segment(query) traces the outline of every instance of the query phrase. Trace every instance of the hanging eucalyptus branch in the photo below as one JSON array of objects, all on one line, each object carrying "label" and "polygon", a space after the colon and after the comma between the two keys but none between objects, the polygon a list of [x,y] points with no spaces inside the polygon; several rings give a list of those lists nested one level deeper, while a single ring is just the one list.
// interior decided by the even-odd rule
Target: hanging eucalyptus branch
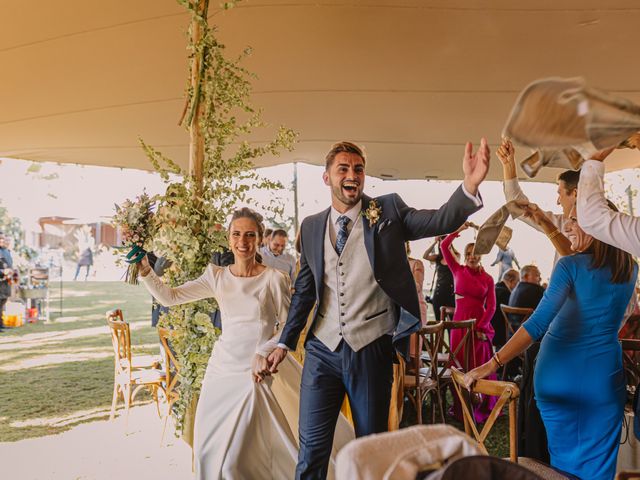
[{"label": "hanging eucalyptus branch", "polygon": [[[207,24],[207,2],[177,0],[191,12],[191,29],[197,24],[199,33],[195,40],[192,29],[189,34],[190,68],[197,71],[197,80],[190,82],[186,90],[186,103],[181,124],[189,128],[195,118],[204,140],[204,158],[201,178],[185,171],[174,161],[140,139],[141,144],[154,168],[168,185],[165,194],[158,197],[157,232],[152,242],[154,252],[170,260],[172,264],[165,274],[165,281],[174,286],[196,278],[203,273],[213,253],[226,245],[226,233],[223,228],[232,210],[242,203],[256,204],[249,196],[250,189],[281,189],[282,185],[263,178],[255,172],[253,160],[266,155],[278,155],[283,149],[292,150],[297,134],[288,128],[280,127],[273,140],[264,145],[253,145],[243,138],[264,125],[260,112],[250,104],[252,74],[240,64],[251,51],[246,49],[238,58],[229,60],[225,55],[225,46],[216,39],[216,30]],[[215,331],[210,320],[210,313],[216,308],[215,301],[211,299],[171,308],[159,323],[172,329],[171,343],[180,366],[179,400],[174,407],[178,434],[188,428],[188,413],[193,401],[199,393],[211,350],[219,332]],[[263,208],[276,214],[281,210],[278,206],[268,205]],[[225,2],[222,8],[232,8],[235,2]],[[182,175],[182,181],[175,181],[175,175]]]}]

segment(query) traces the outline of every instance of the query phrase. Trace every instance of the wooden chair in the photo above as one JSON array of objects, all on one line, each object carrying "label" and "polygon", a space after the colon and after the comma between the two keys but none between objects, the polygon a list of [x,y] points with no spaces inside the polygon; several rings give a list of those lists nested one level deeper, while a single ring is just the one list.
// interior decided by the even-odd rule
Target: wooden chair
[{"label": "wooden chair", "polygon": [[[514,335],[515,331],[510,321],[509,315],[516,315],[521,317],[522,319],[520,323],[524,323],[533,313],[535,309],[529,308],[512,307],[501,303],[500,307],[505,325],[506,339],[508,341],[510,337]],[[501,379],[504,380],[507,373],[506,365],[502,369]],[[524,362],[525,354],[523,353],[518,356],[520,362]],[[518,364],[522,366],[522,363]]]},{"label": "wooden chair", "polygon": [[113,320],[109,317],[118,317],[114,312],[107,312],[107,322],[110,327],[114,352],[114,385],[110,419],[114,419],[118,399],[122,394],[126,410],[127,426],[130,406],[138,392],[143,388],[149,388],[156,403],[158,413],[160,417],[158,390],[165,391],[166,377],[165,372],[159,369],[159,364],[145,367],[139,365],[146,362],[136,362],[131,353],[130,331],[129,324],[121,320],[122,316],[121,311],[118,320]]},{"label": "wooden chair", "polygon": [[[160,365],[161,361],[160,357],[156,355],[137,355],[131,359],[131,369],[152,368],[156,368]],[[106,316],[107,322],[112,321],[117,322],[117,321],[125,323],[123,318],[123,314],[121,309],[115,309],[106,312]]]},{"label": "wooden chair", "polygon": [[[405,394],[412,402],[416,410],[418,424],[422,424],[422,406],[427,395],[431,392],[432,404],[432,422],[435,423],[435,406],[437,400],[443,424],[444,422],[444,412],[440,394],[438,379],[438,364],[430,359],[437,358],[441,347],[443,328],[443,322],[425,325],[413,339],[415,343],[415,352],[420,352],[420,346],[421,340],[426,355],[419,354],[411,357],[410,369],[405,372],[403,389]],[[423,367],[424,358],[428,358],[428,368]]]},{"label": "wooden chair", "polygon": [[507,335],[507,340],[515,334],[515,330],[514,330],[509,318],[509,315],[516,315],[522,317],[521,324],[525,322],[532,314],[535,309],[529,308],[511,307],[501,303],[500,307],[505,325],[505,331]]},{"label": "wooden chair", "polygon": [[623,471],[616,474],[615,480],[640,480],[640,471]]},{"label": "wooden chair", "polygon": [[165,417],[161,440],[161,446],[163,441],[168,420],[171,414],[173,405],[179,398],[179,393],[176,388],[179,376],[180,368],[175,356],[168,343],[170,338],[171,331],[166,328],[158,327],[158,332],[164,355],[164,369],[166,380],[164,390],[167,402],[167,412]]},{"label": "wooden chair", "polygon": [[[551,480],[562,479],[566,480],[566,477],[549,466],[534,459],[523,457],[518,457],[517,446],[517,401],[520,393],[519,389],[515,383],[493,380],[478,380],[473,386],[471,390],[467,389],[464,383],[464,373],[452,367],[452,375],[454,387],[462,406],[465,432],[476,440],[480,449],[488,455],[489,454],[485,445],[486,440],[504,406],[508,406],[510,461],[517,463],[541,476],[542,478]],[[485,423],[481,431],[479,431],[473,413],[471,398],[473,393],[477,394],[499,396],[498,400]]]},{"label": "wooden chair", "polygon": [[[454,308],[443,306],[441,309],[441,319],[444,323],[444,332],[448,333],[447,338],[447,342],[442,341],[442,350],[438,360],[442,364],[446,364],[446,369],[452,366],[467,371],[471,368],[475,368],[475,365],[470,365],[470,352],[472,358],[475,347],[474,332],[476,320],[474,319],[455,321],[453,320]],[[461,341],[453,350],[451,346],[451,332],[457,329],[462,329],[466,330],[463,334]],[[463,362],[458,361],[457,355],[464,348]]]}]

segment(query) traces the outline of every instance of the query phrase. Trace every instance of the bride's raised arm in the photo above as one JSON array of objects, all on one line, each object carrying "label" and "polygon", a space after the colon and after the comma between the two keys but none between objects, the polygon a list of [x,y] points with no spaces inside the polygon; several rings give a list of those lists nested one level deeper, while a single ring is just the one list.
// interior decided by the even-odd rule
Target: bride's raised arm
[{"label": "bride's raised arm", "polygon": [[215,272],[215,268],[212,264],[208,265],[204,273],[198,278],[192,281],[187,282],[177,287],[169,287],[153,272],[146,257],[144,257],[141,263],[140,272],[140,279],[152,296],[156,298],[160,304],[166,307],[187,303],[208,298],[214,297]]},{"label": "bride's raised arm", "polygon": [[258,346],[256,353],[266,358],[277,347],[280,335],[286,321],[291,301],[291,291],[290,278],[282,272],[276,271],[274,275],[274,281],[269,283],[271,292],[267,296],[267,302],[271,297],[273,311],[277,318],[278,326],[277,330],[269,340]]}]

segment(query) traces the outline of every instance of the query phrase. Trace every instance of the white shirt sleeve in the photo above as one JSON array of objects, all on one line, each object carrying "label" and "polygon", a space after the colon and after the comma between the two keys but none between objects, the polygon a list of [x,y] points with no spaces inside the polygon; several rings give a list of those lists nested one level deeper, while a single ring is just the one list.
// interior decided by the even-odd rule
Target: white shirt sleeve
[{"label": "white shirt sleeve", "polygon": [[476,207],[480,207],[483,206],[483,202],[481,196],[480,198],[479,190],[478,192],[475,196],[470,194],[466,189],[463,183],[462,186],[462,190],[465,195],[466,196],[471,200],[473,201]]},{"label": "white shirt sleeve", "polygon": [[601,161],[587,160],[582,166],[578,188],[577,205],[577,216],[580,227],[587,233],[601,241],[619,248],[635,256],[640,256],[640,218],[611,210],[607,204],[604,192],[604,165]]},{"label": "white shirt sleeve", "polygon": [[177,287],[172,288],[167,285],[152,271],[145,277],[140,276],[140,279],[152,296],[156,298],[160,304],[166,307],[187,303],[207,298],[214,297],[215,269],[221,268],[210,264],[202,275],[197,279],[186,283]]},{"label": "white shirt sleeve", "polygon": [[[531,201],[522,190],[516,177],[503,182],[504,192],[506,201],[517,201],[529,203]],[[559,230],[562,231],[562,214],[555,214],[549,211],[544,211],[545,216],[550,219]],[[519,219],[533,228],[543,233],[544,233],[541,227],[531,220],[521,216]]]}]

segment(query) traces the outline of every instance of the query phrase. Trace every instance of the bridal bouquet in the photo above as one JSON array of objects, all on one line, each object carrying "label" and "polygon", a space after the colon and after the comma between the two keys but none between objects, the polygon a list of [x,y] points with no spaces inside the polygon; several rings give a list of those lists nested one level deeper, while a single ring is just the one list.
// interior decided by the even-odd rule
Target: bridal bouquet
[{"label": "bridal bouquet", "polygon": [[153,208],[155,204],[155,199],[151,197],[145,192],[134,200],[127,199],[120,205],[115,205],[116,214],[113,217],[113,223],[121,228],[123,246],[120,248],[128,250],[125,256],[118,261],[128,264],[125,282],[136,285],[138,283],[139,263],[146,254],[154,234],[155,228]]}]

